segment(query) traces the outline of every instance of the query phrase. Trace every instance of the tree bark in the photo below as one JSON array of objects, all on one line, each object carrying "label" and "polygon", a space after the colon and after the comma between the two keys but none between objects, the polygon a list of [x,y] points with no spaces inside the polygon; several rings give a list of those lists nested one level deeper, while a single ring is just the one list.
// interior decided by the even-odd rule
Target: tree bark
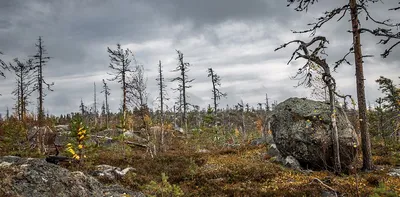
[{"label": "tree bark", "polygon": [[122,113],[123,116],[122,125],[124,131],[126,128],[126,112],[127,92],[126,75],[126,70],[125,57],[124,57],[122,61],[122,80],[123,96]]},{"label": "tree bark", "polygon": [[165,151],[164,146],[164,107],[163,109],[164,101],[164,90],[163,79],[162,70],[161,61],[159,61],[159,78],[160,96],[160,103],[161,121],[161,141],[160,146],[162,147],[158,148],[163,152]]},{"label": "tree bark", "polygon": [[330,101],[331,121],[332,143],[333,147],[334,161],[334,170],[336,174],[337,174],[341,173],[341,169],[340,152],[340,146],[338,134],[338,130],[336,120],[335,98],[334,91],[336,91],[332,88],[333,84],[326,84],[328,85],[329,97]]},{"label": "tree bark", "polygon": [[39,37],[39,63],[38,80],[39,100],[38,115],[38,119],[39,127],[42,127],[44,124],[44,120],[43,102],[43,90],[42,86],[43,84],[42,67],[42,52],[43,52],[42,48],[42,44],[41,37]]},{"label": "tree bark", "polygon": [[360,40],[359,23],[358,19],[357,4],[356,0],[349,0],[350,6],[352,27],[353,41],[354,54],[355,60],[356,73],[357,95],[359,115],[360,129],[361,133],[362,147],[363,161],[363,165],[362,170],[372,170],[373,166],[372,161],[372,156],[371,149],[370,138],[367,125],[366,106],[365,97],[364,83],[363,64],[361,47]]}]

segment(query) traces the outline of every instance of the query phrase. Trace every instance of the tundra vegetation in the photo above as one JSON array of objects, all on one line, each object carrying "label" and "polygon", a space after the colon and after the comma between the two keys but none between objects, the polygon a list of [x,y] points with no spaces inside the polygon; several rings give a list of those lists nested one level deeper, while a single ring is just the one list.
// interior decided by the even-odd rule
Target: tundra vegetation
[{"label": "tundra vegetation", "polygon": [[[130,49],[123,49],[121,44],[117,44],[117,49],[106,48],[110,59],[109,68],[113,71],[111,81],[119,83],[122,90],[120,110],[109,108],[109,96],[113,91],[105,80],[94,82],[94,106],[85,105],[84,100],[77,101],[77,113],[44,116],[44,89],[52,90],[53,85],[44,81],[43,70],[50,61],[40,36],[36,45],[38,54],[23,62],[16,58],[12,64],[0,59],[0,76],[6,76],[9,69],[16,77],[16,86],[12,93],[16,99],[15,109],[0,118],[0,156],[10,155],[45,158],[50,155],[63,155],[71,159],[58,164],[69,169],[92,173],[98,165],[105,164],[121,168],[131,167],[136,169],[114,180],[99,179],[105,183],[115,182],[135,191],[139,190],[150,196],[319,196],[324,193],[341,196],[400,196],[400,190],[400,110],[400,85],[385,76],[374,79],[383,95],[367,108],[364,90],[363,65],[361,49],[360,36],[364,32],[381,38],[380,44],[391,44],[380,56],[385,59],[398,44],[399,34],[393,32],[397,24],[377,20],[368,13],[368,5],[375,0],[350,0],[342,7],[324,12],[309,29],[294,33],[311,33],[310,41],[294,40],[277,47],[280,53],[289,45],[296,45],[294,52],[289,54],[289,61],[305,61],[294,77],[300,84],[313,88],[320,93],[327,89],[328,95],[325,101],[329,104],[327,118],[310,116],[304,127],[309,128],[320,123],[327,124],[331,147],[326,150],[333,152],[333,168],[314,170],[303,166],[293,169],[281,162],[278,156],[272,155],[274,132],[269,126],[279,106],[276,100],[270,105],[268,96],[256,106],[252,106],[244,100],[237,101],[237,105],[224,107],[219,105],[220,100],[228,96],[223,90],[223,78],[216,74],[218,69],[210,68],[204,71],[204,75],[210,78],[210,102],[207,110],[189,103],[188,94],[194,80],[190,78],[190,60],[178,50],[177,66],[173,71],[176,77],[169,81],[165,80],[163,68],[168,67],[159,61],[157,71],[159,106],[151,110],[148,105],[147,80],[145,76],[145,65],[139,64]],[[351,23],[352,46],[340,60],[329,60],[324,52],[330,42],[316,31],[333,18],[341,19],[349,13],[348,19]],[[337,109],[347,115],[350,125],[361,137],[360,144],[354,143],[354,150],[359,153],[351,166],[341,167],[341,151]],[[348,95],[341,95],[337,89],[337,82],[331,74],[341,63],[356,64],[357,103]],[[295,11],[307,11],[317,0],[289,0],[289,5],[295,5]],[[370,29],[359,27],[359,15],[369,18],[378,26]],[[168,87],[172,87],[178,95],[172,108],[165,104],[168,94]],[[33,92],[38,92],[37,112],[28,111],[27,107]],[[97,96],[96,83],[103,84],[100,93],[104,94],[104,99]],[[100,114],[97,109],[97,100],[103,100]],[[347,59],[350,54],[355,54],[354,63]],[[400,8],[390,8],[391,12]]]}]

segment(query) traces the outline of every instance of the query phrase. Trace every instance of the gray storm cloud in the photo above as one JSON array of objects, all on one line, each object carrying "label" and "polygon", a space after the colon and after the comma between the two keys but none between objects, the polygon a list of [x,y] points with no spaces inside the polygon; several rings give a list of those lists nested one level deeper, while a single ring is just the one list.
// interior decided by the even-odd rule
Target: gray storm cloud
[{"label": "gray storm cloud", "polygon": [[[42,0],[15,0],[11,1],[0,1],[0,49],[5,55],[0,57],[9,62],[15,57],[25,59],[35,54],[35,43],[38,36],[43,36],[50,60],[45,69],[45,75],[49,82],[55,82],[54,92],[49,92],[44,105],[51,114],[67,113],[77,111],[81,99],[88,105],[93,104],[93,81],[97,84],[98,103],[102,103],[103,98],[100,92],[101,80],[111,78],[108,74],[109,58],[105,48],[114,47],[117,42],[131,49],[139,63],[144,65],[148,79],[149,105],[156,107],[154,100],[158,96],[156,81],[158,60],[162,61],[170,98],[176,98],[176,93],[169,89],[177,86],[168,81],[179,74],[171,72],[177,66],[177,55],[175,50],[180,50],[184,53],[185,61],[193,64],[188,76],[195,79],[189,91],[191,103],[205,108],[211,101],[211,83],[207,75],[207,68],[212,67],[222,78],[221,90],[228,93],[228,98],[221,100],[221,107],[237,104],[241,99],[254,106],[259,102],[264,102],[266,92],[272,100],[281,101],[289,97],[309,97],[311,90],[302,87],[294,88],[297,82],[289,79],[297,70],[302,62],[295,62],[286,66],[293,48],[288,48],[277,52],[273,50],[283,43],[297,38],[310,39],[308,35],[291,34],[291,30],[299,30],[307,28],[306,24],[312,22],[324,11],[340,5],[343,1],[321,1],[308,12],[301,13],[294,11],[292,7],[286,7],[286,1],[275,0],[271,1],[265,0],[244,1],[240,0],[210,0],[198,1],[176,0],[156,0],[152,1],[132,0],[107,1],[103,0],[72,1],[68,0],[52,1]],[[386,59],[381,59],[379,55],[386,47],[375,44],[380,40],[368,35],[362,35],[363,52],[376,56],[365,60],[366,95],[371,102],[381,95],[374,80],[381,75],[391,78],[398,82],[399,64],[398,48]],[[331,22],[316,33],[326,36],[330,41],[327,60],[331,63],[342,57],[351,46],[351,35],[346,31],[351,27],[345,18],[340,22]],[[335,74],[341,92],[355,96],[354,66],[342,65]],[[15,83],[13,73],[7,73],[7,79],[1,79],[0,113],[4,114],[6,107],[12,108],[15,102],[12,98],[11,92]],[[400,22],[399,13],[386,11],[392,1],[385,1],[385,4],[377,3],[371,6],[371,13],[379,18],[384,16]],[[117,111],[120,103],[121,91],[119,85],[114,82],[109,82],[111,89],[111,110]],[[36,102],[36,95],[32,95],[30,109],[34,109]]]}]

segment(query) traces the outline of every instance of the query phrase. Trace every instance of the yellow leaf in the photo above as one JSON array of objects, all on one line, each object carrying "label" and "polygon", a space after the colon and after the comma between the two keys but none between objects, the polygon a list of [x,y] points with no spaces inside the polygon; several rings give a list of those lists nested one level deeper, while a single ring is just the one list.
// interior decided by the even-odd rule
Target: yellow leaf
[{"label": "yellow leaf", "polygon": [[238,137],[239,137],[240,134],[238,129],[236,127],[235,130],[235,136]]}]

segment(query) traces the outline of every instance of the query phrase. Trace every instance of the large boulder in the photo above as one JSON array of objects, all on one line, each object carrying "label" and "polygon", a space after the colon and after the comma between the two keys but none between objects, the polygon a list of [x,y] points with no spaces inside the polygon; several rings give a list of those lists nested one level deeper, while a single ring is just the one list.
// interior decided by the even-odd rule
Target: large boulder
[{"label": "large boulder", "polygon": [[[330,124],[330,107],[328,103],[299,98],[290,98],[276,106],[271,124],[271,128],[274,140],[276,145],[283,157],[292,156],[297,159],[303,168],[309,168],[318,170],[327,169],[329,170],[333,168],[333,154]],[[359,143],[356,132],[347,117],[342,107],[336,106],[338,133],[339,137],[341,164],[342,168],[347,169],[353,162],[357,153],[357,147]]]},{"label": "large boulder", "polygon": [[132,196],[144,196],[143,193],[130,191],[118,185],[106,186],[102,184],[96,179],[79,171],[72,172],[55,164],[47,163],[44,159],[30,158],[23,158],[12,156],[0,157],[0,196],[58,196],[62,197],[75,196],[83,196],[81,197],[96,196],[100,197],[107,196],[121,196],[125,194]]}]

